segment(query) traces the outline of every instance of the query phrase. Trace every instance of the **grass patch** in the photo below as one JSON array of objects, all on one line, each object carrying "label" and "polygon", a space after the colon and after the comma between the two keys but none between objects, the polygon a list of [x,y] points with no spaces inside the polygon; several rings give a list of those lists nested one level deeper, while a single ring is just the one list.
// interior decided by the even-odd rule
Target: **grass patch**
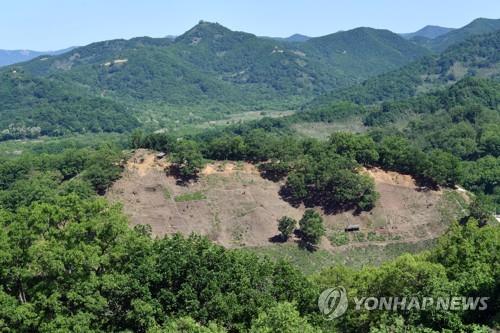
[{"label": "grass patch", "polygon": [[370,231],[369,233],[368,231],[367,237],[368,241],[384,241],[386,240],[384,236],[384,235],[376,233],[377,232]]},{"label": "grass patch", "polygon": [[205,194],[203,192],[199,191],[195,192],[189,193],[187,193],[176,196],[174,199],[175,202],[181,202],[194,201],[205,200],[206,198]]},{"label": "grass patch", "polygon": [[427,240],[414,243],[401,243],[382,245],[369,245],[361,247],[349,248],[344,251],[332,253],[322,249],[312,252],[300,249],[297,245],[292,243],[278,244],[262,247],[257,247],[234,250],[254,253],[261,257],[267,257],[274,261],[283,260],[287,261],[307,275],[321,271],[323,269],[336,265],[343,265],[356,268],[368,266],[377,266],[387,261],[391,260],[404,253],[415,253],[431,249],[435,244],[436,240]]},{"label": "grass patch", "polygon": [[444,223],[448,224],[455,220],[459,220],[467,214],[467,210],[468,204],[464,197],[456,191],[450,190],[445,190],[441,200],[438,204],[438,209],[442,217],[441,219]]},{"label": "grass patch", "polygon": [[297,244],[286,243],[284,244],[278,244],[270,246],[247,248],[241,249],[237,251],[250,252],[256,254],[261,257],[266,257],[274,261],[283,260],[289,262],[298,269],[307,274],[311,274],[317,272],[326,267],[332,266],[336,262],[338,262],[337,255],[321,249],[314,252],[310,252],[299,248]]},{"label": "grass patch", "polygon": [[172,195],[169,189],[170,188],[164,187],[163,190],[163,195],[166,200],[170,200],[172,197]]},{"label": "grass patch", "polygon": [[357,242],[364,242],[366,241],[366,237],[365,233],[361,232],[358,231],[357,233],[356,231],[352,233],[353,240]]},{"label": "grass patch", "polygon": [[345,245],[349,243],[349,237],[347,233],[345,232],[339,231],[341,232],[335,232],[331,234],[328,238],[331,244],[335,246],[340,246]]}]

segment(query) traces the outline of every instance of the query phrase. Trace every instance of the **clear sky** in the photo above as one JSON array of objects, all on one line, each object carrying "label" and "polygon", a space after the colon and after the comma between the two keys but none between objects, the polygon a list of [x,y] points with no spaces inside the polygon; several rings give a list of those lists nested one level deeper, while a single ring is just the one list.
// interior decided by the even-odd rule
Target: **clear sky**
[{"label": "clear sky", "polygon": [[75,45],[83,45],[96,41],[117,38],[129,38],[137,36],[162,37],[166,35],[179,35],[197,23],[200,19],[217,22],[231,29],[249,32],[259,35],[283,37],[297,32],[312,36],[318,36],[362,26],[389,29],[396,32],[412,32],[428,24],[440,25],[450,27],[461,27],[477,17],[500,18],[500,0],[334,0],[141,0],[3,0],[0,4],[0,49],[20,49],[53,50]]}]

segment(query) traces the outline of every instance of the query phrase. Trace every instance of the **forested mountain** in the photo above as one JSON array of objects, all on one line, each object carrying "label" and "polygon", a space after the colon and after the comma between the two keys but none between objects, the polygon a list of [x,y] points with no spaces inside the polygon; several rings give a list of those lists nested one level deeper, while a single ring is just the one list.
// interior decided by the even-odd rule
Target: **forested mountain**
[{"label": "forested mountain", "polygon": [[[314,92],[324,91],[359,81],[370,76],[396,68],[426,54],[425,50],[388,31],[362,28],[311,39],[303,43],[286,43],[241,32],[232,31],[216,23],[202,22],[174,40],[167,39],[138,38],[127,41],[119,40],[97,43],[76,49],[69,53],[43,61],[39,59],[24,65],[24,69],[36,75],[60,75],[74,81],[119,94],[127,93],[142,99],[159,99],[168,103],[177,103],[169,90],[159,88],[165,85],[162,80],[171,82],[180,90],[187,88],[185,95],[192,100],[193,92],[188,86],[197,85],[199,97],[213,98],[210,94],[210,88],[229,88],[216,86],[229,82],[236,88],[244,87],[246,92],[258,91],[264,95],[283,98],[293,94],[307,96]],[[152,92],[140,93],[145,83],[162,90],[159,96]],[[122,80],[117,78],[127,78],[126,87]]]},{"label": "forested mountain", "polygon": [[[350,85],[370,77],[399,67],[426,54],[426,50],[389,31],[361,28],[300,42],[287,42],[258,37],[248,33],[231,31],[218,23],[202,22],[175,39],[142,37],[129,40],[113,40],[91,44],[57,56],[37,58],[29,62],[4,68],[4,73],[15,72],[37,79],[50,80],[63,90],[55,92],[56,88],[49,90],[60,97],[69,93],[70,98],[81,90],[99,100],[105,98],[129,107],[134,113],[128,117],[140,115],[145,108],[180,108],[209,112],[257,109],[276,106],[281,108],[296,107],[316,94]],[[13,121],[23,120],[26,111],[20,110],[14,120],[10,114],[30,102],[23,99],[35,94],[41,98],[50,100],[53,96],[44,94],[50,92],[44,90],[36,92],[37,84],[25,86],[19,103],[9,105],[0,101],[0,122],[6,129]],[[42,127],[42,133],[53,133],[46,128],[51,126],[49,116],[42,126],[33,118],[26,119],[29,126]],[[85,131],[92,127],[82,122],[81,126],[70,126],[75,131]],[[2,79],[15,80],[17,76],[2,75]]]},{"label": "forested mountain", "polygon": [[421,37],[431,39],[433,39],[454,30],[453,28],[449,28],[438,26],[430,25],[428,25],[415,32],[411,33],[405,33],[399,34],[403,37],[407,39],[411,39],[417,37]]},{"label": "forested mountain", "polygon": [[417,59],[427,54],[423,49],[408,42],[399,36],[387,30],[381,30],[363,27],[347,31],[343,31],[321,37],[313,38],[307,41],[304,45],[308,49],[315,50],[320,56],[320,60],[327,65],[339,70],[342,69],[344,73],[353,77],[352,82],[358,81],[362,72],[364,77],[370,76],[385,72],[392,67],[399,67],[407,63],[409,59]]},{"label": "forested mountain", "polygon": [[139,125],[138,121],[131,115],[123,105],[108,99],[96,96],[85,91],[74,85],[47,78],[35,78],[20,71],[0,73],[0,79],[2,83],[0,87],[1,114],[0,121],[0,139],[31,138],[41,135],[60,135],[68,133],[99,132],[122,132],[129,131]]},{"label": "forested mountain", "polygon": [[337,90],[327,94],[320,96],[307,105],[306,109],[315,109],[327,108],[333,103],[344,100],[362,104],[368,104],[388,100],[394,100],[411,97],[420,93],[443,87],[452,84],[465,77],[472,76],[499,79],[500,71],[499,65],[500,61],[500,31],[489,34],[476,36],[451,47],[439,56],[429,56],[394,71],[371,78],[360,84],[344,89]]},{"label": "forested mountain", "polygon": [[0,67],[9,65],[21,62],[28,61],[34,58],[44,55],[56,55],[64,53],[69,51],[74,48],[70,47],[72,48],[67,48],[62,50],[52,51],[44,51],[22,50],[0,50]]},{"label": "forested mountain", "polygon": [[[279,333],[396,332],[432,333],[445,332],[487,333],[500,328],[500,226],[493,215],[500,207],[500,31],[477,36],[470,35],[491,30],[496,21],[478,20],[462,32],[452,31],[431,40],[454,44],[438,55],[386,30],[361,28],[306,40],[282,41],[230,30],[218,24],[202,22],[175,39],[143,37],[94,43],[57,56],[45,56],[0,70],[0,140],[81,133],[128,132],[143,125],[141,117],[151,117],[162,112],[223,114],[236,111],[274,107],[295,107],[321,93],[333,90],[287,116],[173,131],[140,128],[127,135],[85,135],[4,142],[0,145],[0,331],[9,332]],[[157,207],[175,210],[177,215],[162,215],[143,208],[135,210],[161,219],[166,231],[160,235],[144,221],[135,225],[121,203],[113,204],[109,189],[121,178],[135,184],[121,193],[137,204],[146,200]],[[296,122],[333,122],[353,115],[366,126],[364,133],[332,132],[326,141],[297,135]],[[222,218],[234,225],[234,249],[216,245],[217,234],[203,233],[201,222],[190,236],[182,236],[182,225],[195,216],[205,215],[209,230],[225,229]],[[243,233],[258,229],[259,213],[276,220],[279,233],[263,231],[265,243],[260,250],[241,241]],[[271,188],[283,209],[305,208],[301,219],[276,213],[263,187]],[[381,218],[368,217],[380,206],[384,189],[392,188]],[[226,211],[210,210],[213,196],[227,206]],[[307,261],[317,266],[313,274],[298,269]],[[402,245],[410,244],[426,251],[410,255]],[[258,255],[252,251],[272,249],[282,257]],[[396,259],[378,258],[379,248],[395,254]],[[327,224],[326,216],[342,215],[342,219]],[[256,195],[271,204],[252,205]],[[243,187],[234,187],[230,177],[238,178]],[[363,221],[351,233],[352,221]],[[392,183],[377,181],[375,172]],[[356,268],[348,266],[348,261],[359,261]],[[207,194],[200,185],[214,188]],[[417,219],[425,222],[408,228]],[[134,154],[147,148],[148,155]],[[150,179],[148,169],[159,177]]]},{"label": "forested mountain", "polygon": [[422,46],[426,47],[435,52],[442,52],[452,45],[459,43],[469,38],[477,35],[491,33],[500,30],[500,19],[493,19],[479,18],[463,27],[438,36],[435,38],[426,38],[426,36],[420,36],[412,39],[414,42]]}]

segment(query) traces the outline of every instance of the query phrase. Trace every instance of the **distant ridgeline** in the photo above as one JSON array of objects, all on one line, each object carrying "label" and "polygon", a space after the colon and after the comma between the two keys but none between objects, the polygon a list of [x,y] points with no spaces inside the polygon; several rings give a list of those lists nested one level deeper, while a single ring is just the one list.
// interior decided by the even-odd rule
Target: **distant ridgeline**
[{"label": "distant ridgeline", "polygon": [[281,109],[296,109],[307,103],[305,108],[328,108],[332,101],[346,100],[358,103],[373,103],[381,100],[405,98],[454,82],[465,76],[498,77],[498,33],[469,37],[498,30],[500,20],[479,19],[464,27],[447,32],[431,33],[432,45],[452,45],[441,56],[431,56],[445,46],[436,47],[413,40],[417,38],[428,38],[423,35],[407,39],[389,31],[366,28],[359,28],[315,38],[275,39],[230,30],[216,23],[202,22],[175,39],[141,37],[128,40],[113,40],[95,43],[55,56],[41,56],[30,61],[2,68],[0,72],[0,139],[7,139],[91,132],[123,132],[147,124],[154,128],[161,128],[176,123],[182,124],[222,118],[229,113],[251,110]]},{"label": "distant ridgeline", "polygon": [[[291,40],[278,40],[230,30],[216,23],[201,22],[178,38],[136,38],[129,40],[115,40],[100,42],[77,48],[61,55],[40,57],[27,62],[3,68],[1,73],[0,124],[4,139],[34,136],[38,134],[57,135],[63,133],[99,131],[123,131],[139,125],[138,120],[173,110],[180,110],[171,117],[197,115],[203,120],[206,115],[252,110],[296,108],[317,94],[358,83],[372,76],[395,69],[428,54],[429,51],[389,31],[363,28],[295,42]],[[92,107],[88,106],[84,99],[92,100]]]},{"label": "distant ridgeline", "polygon": [[493,33],[472,37],[461,43],[454,45],[438,56],[427,56],[402,68],[370,78],[362,83],[348,88],[336,90],[318,97],[304,106],[304,109],[315,109],[328,108],[333,103],[340,101],[349,101],[359,104],[371,104],[388,100],[394,100],[411,97],[418,94],[445,87],[463,78],[472,76],[496,79],[500,79],[500,30]]}]

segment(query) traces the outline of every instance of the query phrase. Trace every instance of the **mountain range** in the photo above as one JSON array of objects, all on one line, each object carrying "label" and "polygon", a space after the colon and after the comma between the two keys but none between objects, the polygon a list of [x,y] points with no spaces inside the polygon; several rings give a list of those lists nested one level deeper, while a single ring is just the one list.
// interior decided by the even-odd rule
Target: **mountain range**
[{"label": "mountain range", "polygon": [[[297,35],[281,40],[231,30],[219,24],[202,21],[180,36],[161,38],[140,37],[127,40],[112,40],[95,43],[52,56],[43,55],[26,62],[5,67],[0,72],[0,128],[7,138],[34,135],[57,135],[70,132],[103,131],[125,131],[148,122],[153,128],[170,126],[174,122],[187,122],[219,118],[229,113],[249,110],[278,109],[296,109],[315,98],[308,106],[328,105],[330,101],[342,98],[376,102],[388,94],[393,98],[412,96],[420,89],[430,89],[475,73],[485,76],[497,76],[498,46],[496,36],[483,34],[500,29],[500,20],[477,19],[466,26],[430,39],[420,35],[407,39],[390,31],[363,27],[313,38]],[[441,55],[431,55],[444,47],[440,43],[453,46]],[[480,38],[466,40],[478,34]],[[429,28],[425,32],[429,37]]]},{"label": "mountain range", "polygon": [[65,49],[53,51],[44,51],[22,50],[0,50],[0,67],[9,65],[30,60],[40,56],[47,55],[49,56],[62,54],[71,51],[75,47],[70,47]]},{"label": "mountain range", "polygon": [[436,38],[429,38],[425,36],[417,36],[411,39],[413,42],[427,48],[436,53],[442,52],[452,45],[462,41],[468,38],[476,35],[489,33],[500,29],[500,19],[493,19],[479,18],[459,29],[455,29],[435,37]]},{"label": "mountain range", "polygon": [[324,109],[339,101],[349,101],[361,104],[371,104],[384,101],[402,99],[414,96],[420,93],[431,91],[448,86],[468,76],[484,78],[500,79],[500,30],[489,34],[475,36],[452,46],[439,55],[426,56],[421,59],[394,71],[391,71],[369,79],[360,84],[330,92],[317,97],[305,106],[306,109]]}]

